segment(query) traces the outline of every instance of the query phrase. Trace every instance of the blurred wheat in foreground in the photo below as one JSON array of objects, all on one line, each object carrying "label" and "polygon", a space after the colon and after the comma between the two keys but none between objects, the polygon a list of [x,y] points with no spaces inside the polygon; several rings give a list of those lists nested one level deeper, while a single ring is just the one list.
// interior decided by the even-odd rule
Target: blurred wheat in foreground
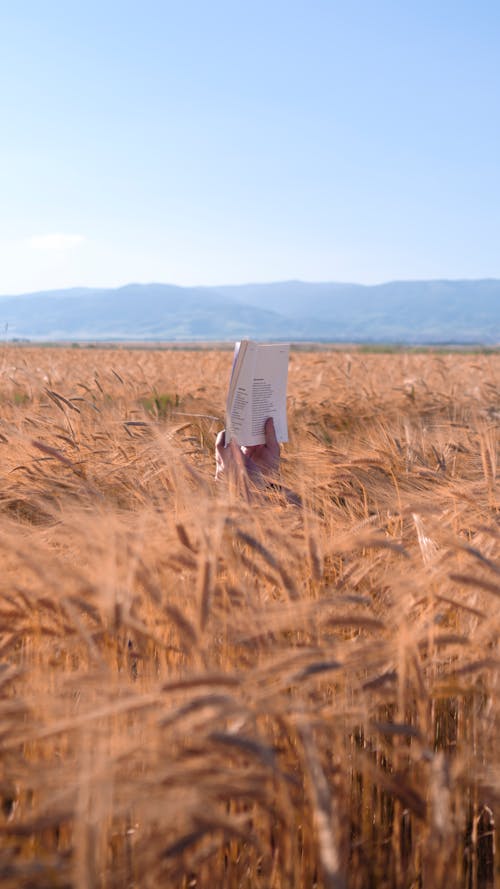
[{"label": "blurred wheat in foreground", "polygon": [[500,355],[292,353],[289,389],[290,442],[283,452],[283,481],[303,498],[299,508],[272,492],[266,501],[247,505],[213,482],[213,441],[221,423],[230,363],[229,353],[3,347],[0,359],[1,546],[0,651],[0,886],[43,889],[157,887],[189,889],[291,889],[493,887],[499,878],[498,831],[494,820],[500,796],[499,668],[500,588],[499,479]]}]

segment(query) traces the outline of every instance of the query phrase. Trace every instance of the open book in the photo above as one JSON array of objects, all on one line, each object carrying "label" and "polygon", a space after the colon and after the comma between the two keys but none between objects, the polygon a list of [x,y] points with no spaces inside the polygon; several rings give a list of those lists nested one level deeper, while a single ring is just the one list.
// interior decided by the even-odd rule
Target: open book
[{"label": "open book", "polygon": [[286,409],[286,394],[288,370],[289,344],[260,344],[247,340],[236,343],[226,407],[226,426],[225,441],[226,445],[234,438],[242,445],[250,446],[265,443],[264,424],[269,417],[273,417],[277,439],[282,442],[288,440]]}]

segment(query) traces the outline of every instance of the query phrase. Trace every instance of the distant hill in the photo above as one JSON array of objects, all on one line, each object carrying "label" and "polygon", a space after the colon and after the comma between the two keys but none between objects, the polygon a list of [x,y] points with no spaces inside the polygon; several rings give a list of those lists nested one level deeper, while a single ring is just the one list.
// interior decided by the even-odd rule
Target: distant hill
[{"label": "distant hill", "polygon": [[406,281],[370,286],[353,284],[290,282],[212,287],[180,287],[163,284],[132,284],[116,289],[91,289],[79,288],[0,297],[0,329],[5,329],[4,338],[26,338],[37,340],[166,340],[174,341],[231,340],[243,337],[267,339],[316,340],[346,342],[428,344],[451,343],[492,345],[500,343],[500,279],[473,280]]}]

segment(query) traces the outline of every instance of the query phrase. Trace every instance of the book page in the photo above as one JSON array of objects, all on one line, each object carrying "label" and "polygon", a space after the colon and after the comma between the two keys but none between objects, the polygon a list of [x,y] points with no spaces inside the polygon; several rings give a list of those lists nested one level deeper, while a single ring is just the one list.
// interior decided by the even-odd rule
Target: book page
[{"label": "book page", "polygon": [[[241,341],[237,341],[235,345],[233,356],[233,360],[231,369],[229,391],[230,396],[233,387],[236,374],[235,372],[237,367],[240,351],[242,345]],[[246,344],[244,343],[244,349]]]},{"label": "book page", "polygon": [[289,344],[262,344],[257,346],[252,387],[251,440],[246,444],[260,444],[265,443],[264,427],[266,419],[273,417],[277,439],[282,442],[288,441],[288,435],[286,411],[286,395],[288,372]]},{"label": "book page", "polygon": [[226,416],[226,446],[233,437],[241,444],[246,443],[246,440],[251,433],[251,403],[253,378],[256,348],[256,344],[249,341],[244,341],[236,346],[228,397]]},{"label": "book page", "polygon": [[241,347],[235,360],[228,399],[226,423],[226,444],[235,436],[239,444],[251,446],[265,443],[264,424],[269,417],[273,418],[278,441],[288,441],[288,434],[286,412],[286,395],[289,349],[288,344],[260,344],[244,341],[246,348],[241,362],[242,351]]}]

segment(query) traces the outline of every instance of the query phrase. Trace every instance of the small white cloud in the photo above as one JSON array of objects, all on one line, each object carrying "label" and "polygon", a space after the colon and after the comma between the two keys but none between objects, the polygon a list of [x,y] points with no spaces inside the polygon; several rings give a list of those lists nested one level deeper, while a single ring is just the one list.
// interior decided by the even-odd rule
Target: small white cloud
[{"label": "small white cloud", "polygon": [[43,250],[66,250],[81,245],[86,239],[81,235],[75,234],[49,233],[51,234],[31,236],[28,240],[29,246],[34,249]]}]

